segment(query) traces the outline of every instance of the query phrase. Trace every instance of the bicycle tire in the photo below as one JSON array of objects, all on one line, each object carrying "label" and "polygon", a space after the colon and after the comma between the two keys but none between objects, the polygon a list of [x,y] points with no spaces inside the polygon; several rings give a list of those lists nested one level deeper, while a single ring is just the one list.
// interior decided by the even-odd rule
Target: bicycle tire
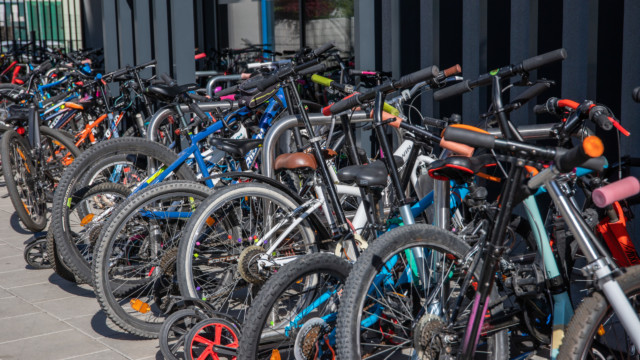
[{"label": "bicycle tire", "polygon": [[[70,269],[79,280],[91,284],[92,278],[91,266],[84,258],[75,245],[68,231],[68,201],[77,189],[78,182],[95,163],[97,159],[109,158],[115,155],[140,154],[167,165],[177,160],[177,155],[159,144],[142,139],[126,137],[103,142],[83,152],[65,171],[58,184],[58,188],[54,195],[50,228],[53,232],[61,255],[67,262]],[[183,165],[178,168],[174,174],[176,178],[195,181],[195,176],[189,168]]]},{"label": "bicycle tire", "polygon": [[[47,166],[47,171],[45,172],[52,184],[51,194],[55,190],[65,168],[78,158],[82,152],[81,150],[77,148],[71,139],[62,131],[44,126],[40,126],[41,139],[50,138],[64,147],[71,154],[62,154],[63,158],[62,159],[61,167],[59,167],[53,172],[50,166]],[[41,149],[45,150],[49,150],[49,154],[43,151],[43,159],[48,156],[50,157],[55,156],[60,156],[56,154],[59,149],[50,149],[49,147],[58,145],[54,143],[41,144]]]},{"label": "bicycle tire", "polygon": [[[347,280],[338,315],[337,337],[336,335],[338,349],[337,354],[338,359],[357,359],[362,358],[360,343],[361,320],[364,309],[362,309],[367,297],[371,282],[378,273],[379,269],[383,267],[391,257],[412,246],[435,248],[444,253],[452,255],[460,260],[471,248],[464,242],[451,233],[430,225],[418,224],[400,227],[386,233],[375,241],[362,255],[355,264]],[[508,359],[509,349],[509,343],[506,331],[501,331],[489,339],[488,344],[491,359]],[[493,299],[498,297],[494,287]],[[414,334],[409,335],[413,338]]]},{"label": "bicycle tire", "polygon": [[[187,197],[195,202],[188,203],[192,212],[197,206],[195,201],[201,201],[213,193],[212,189],[196,182],[186,181],[170,181],[150,187],[131,197],[119,205],[102,230],[99,241],[95,248],[95,257],[92,268],[94,291],[101,308],[114,323],[127,332],[147,338],[158,338],[162,324],[161,320],[167,316],[154,291],[153,287],[163,280],[160,275],[169,272],[170,261],[165,264],[165,255],[177,245],[166,240],[154,250],[153,244],[148,246],[150,255],[147,259],[141,258],[142,246],[135,248],[130,242],[154,241],[152,230],[146,231],[135,229],[137,236],[151,235],[133,240],[124,232],[128,222],[143,212],[144,207],[165,197]],[[125,255],[115,258],[114,251],[121,250],[124,245],[127,249],[119,254],[126,253],[130,257],[122,259],[131,270],[129,274],[117,273],[122,264],[118,260]],[[132,311],[127,307],[132,299],[142,301],[151,309],[144,313],[131,305]],[[180,240],[180,234],[175,232],[170,238]],[[136,278],[142,273],[149,274],[141,279]],[[136,317],[140,313],[145,314],[149,312],[144,318]],[[123,243],[118,242],[121,236],[126,236]],[[126,287],[127,291],[120,291],[121,287]],[[136,256],[135,263],[131,259]],[[118,274],[121,278],[115,278]]]},{"label": "bicycle tire", "polygon": [[199,322],[206,319],[206,315],[193,309],[189,308],[176,311],[165,320],[160,330],[159,341],[160,349],[164,358],[168,360],[178,360],[184,358],[184,343],[189,330],[190,330]]},{"label": "bicycle tire", "polygon": [[[598,333],[600,331],[605,334],[597,336],[603,336],[610,332],[611,320],[608,316],[612,314],[612,309],[604,295],[600,292],[595,292],[583,300],[576,310],[567,327],[559,351],[557,359],[585,359],[594,357],[587,354],[592,348],[589,344]],[[627,267],[625,273],[615,278],[615,280],[620,286],[627,297],[640,295],[640,265]],[[628,340],[628,337],[614,331],[617,339],[621,339]],[[640,313],[637,298],[632,306],[635,304],[636,311]],[[600,346],[600,352],[605,351]],[[637,356],[637,349],[635,349],[635,356]],[[624,355],[621,351],[619,355]],[[630,346],[634,346],[631,342]],[[605,354],[600,358],[604,358]]]},{"label": "bicycle tire", "polygon": [[[35,170],[34,163],[31,157],[30,152],[31,147],[25,139],[15,131],[9,130],[3,135],[0,147],[0,155],[3,160],[2,169],[3,174],[8,193],[17,215],[27,229],[33,232],[39,232],[45,229],[48,221],[47,214],[46,197],[43,190],[36,186],[37,180],[31,171]],[[19,175],[22,180],[17,181],[14,175],[14,171]],[[14,156],[14,146],[18,156]],[[23,198],[27,198],[27,203]],[[27,207],[31,207],[30,211]]]},{"label": "bicycle tire", "polygon": [[[262,332],[275,304],[280,298],[291,286],[307,276],[315,274],[327,274],[342,282],[343,286],[353,266],[344,259],[328,253],[316,253],[304,256],[284,266],[268,280],[258,294],[255,301],[250,307],[242,334],[238,351],[238,357],[244,359],[265,359],[265,357],[258,357],[259,346]],[[278,349],[282,356],[284,351]],[[270,353],[266,358],[270,358]]]},{"label": "bicycle tire", "polygon": [[241,337],[239,325],[230,319],[223,317],[215,317],[204,320],[195,325],[187,334],[184,347],[185,360],[221,360],[223,359],[234,360],[238,358],[233,354],[223,355],[213,350],[217,347],[222,347],[231,352],[238,347],[239,340]]},{"label": "bicycle tire", "polygon": [[55,239],[52,232],[50,230],[47,234],[47,248],[48,252],[49,260],[51,267],[55,274],[66,280],[74,283],[78,283],[77,279],[60,256],[60,255],[55,243]]},{"label": "bicycle tire", "polygon": [[26,263],[30,266],[35,269],[46,269],[51,268],[51,264],[49,261],[49,255],[47,249],[47,244],[46,237],[40,236],[24,247],[23,256]]},{"label": "bicycle tire", "polygon": [[[242,324],[247,303],[261,283],[263,279],[251,279],[254,283],[242,277],[247,275],[247,269],[242,270],[238,263],[243,263],[242,254],[246,255],[249,249],[257,250],[253,245],[255,237],[261,237],[268,229],[259,228],[250,235],[245,227],[255,225],[253,222],[241,221],[241,229],[237,229],[237,224],[229,225],[232,229],[231,233],[225,228],[213,229],[214,236],[202,238],[201,231],[208,233],[213,225],[218,224],[228,225],[226,217],[218,216],[217,211],[224,211],[240,198],[253,201],[268,201],[278,206],[277,213],[281,210],[289,212],[300,205],[283,192],[265,184],[255,183],[246,183],[228,186],[218,191],[202,203],[185,226],[187,228],[179,245],[177,269],[178,283],[182,296],[207,300],[215,310],[223,313],[222,308],[227,306],[226,301],[232,302],[239,307],[233,315]],[[317,252],[313,233],[305,220],[295,230],[289,238],[291,251]],[[221,263],[208,263],[207,256],[219,256],[222,260],[227,254],[232,260]],[[248,289],[245,294],[238,294],[238,299],[229,296],[238,290],[237,286]],[[222,242],[217,241],[218,235],[224,236],[216,231],[224,231],[231,238]],[[214,279],[206,277],[218,275],[222,277]],[[220,286],[213,285],[214,280],[220,283]],[[204,251],[196,250],[196,245]],[[278,249],[285,248],[282,243]],[[216,219],[212,224],[210,218]],[[204,293],[212,290],[209,295]],[[245,241],[235,241],[240,238]],[[220,271],[220,266],[225,268]],[[197,259],[195,264],[193,258]]]}]

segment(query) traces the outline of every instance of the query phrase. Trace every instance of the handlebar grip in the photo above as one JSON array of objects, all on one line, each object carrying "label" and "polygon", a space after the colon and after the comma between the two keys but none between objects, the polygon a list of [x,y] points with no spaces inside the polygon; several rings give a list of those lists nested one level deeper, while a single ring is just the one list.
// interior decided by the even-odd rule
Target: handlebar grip
[{"label": "handlebar grip", "polygon": [[406,88],[411,86],[422,81],[426,81],[430,80],[434,78],[439,75],[439,70],[437,66],[434,65],[404,76],[394,83],[394,88]]},{"label": "handlebar grip", "polygon": [[463,81],[436,91],[433,95],[434,100],[440,101],[453,96],[462,94],[468,92],[472,90],[469,84],[470,80],[463,80]]},{"label": "handlebar grip", "polygon": [[360,76],[364,75],[369,76],[374,76],[378,74],[376,71],[366,71],[354,69],[349,69],[348,73],[349,73],[350,76]]},{"label": "handlebar grip", "polygon": [[313,66],[299,72],[298,74],[301,75],[305,75],[312,74],[320,72],[324,72],[325,68],[326,70],[326,65],[324,64],[316,64],[318,65]]},{"label": "handlebar grip", "polygon": [[330,87],[332,82],[335,80],[330,79],[320,75],[315,74],[311,76],[311,81],[318,84],[326,87]]},{"label": "handlebar grip", "polygon": [[640,103],[640,87],[636,87],[633,91],[632,93],[632,97],[634,101]]},{"label": "handlebar grip", "polygon": [[600,157],[591,158],[586,161],[580,165],[580,167],[592,170],[598,172],[603,171],[608,165],[608,163],[607,159],[603,156],[598,156]]},{"label": "handlebar grip", "polygon": [[235,85],[219,91],[215,93],[215,96],[220,97],[236,93],[238,91],[239,85]]},{"label": "handlebar grip", "polygon": [[523,92],[519,95],[511,102],[512,104],[517,103],[524,104],[536,97],[542,93],[549,88],[550,88],[551,84],[546,82],[542,82],[534,85],[530,87]]},{"label": "handlebar grip", "polygon": [[558,61],[566,59],[567,55],[566,49],[562,48],[553,51],[530,58],[522,61],[522,66],[523,70],[527,71],[532,70],[547,64]]},{"label": "handlebar grip", "polygon": [[[296,66],[292,69],[294,73],[299,73],[315,65],[319,64],[319,61],[316,59],[309,61]],[[286,67],[284,68],[278,72],[278,75],[281,79],[285,77],[290,75],[291,68],[290,67]]]},{"label": "handlebar grip", "polygon": [[335,45],[333,42],[329,42],[324,44],[318,48],[312,51],[313,55],[315,56],[319,56],[330,49],[336,46]]},{"label": "handlebar grip", "polygon": [[204,96],[197,94],[191,93],[186,94],[192,99],[196,101],[208,101],[209,99],[205,96]]},{"label": "handlebar grip", "polygon": [[52,64],[50,60],[47,60],[34,69],[34,72],[44,72],[52,68],[53,65]]},{"label": "handlebar grip", "polygon": [[597,189],[592,192],[592,199],[595,205],[601,208],[603,208],[613,203],[635,195],[640,193],[640,182],[635,176],[630,176],[612,183],[603,187]]},{"label": "handlebar grip", "polygon": [[601,106],[595,106],[590,109],[589,114],[589,119],[602,129],[608,131],[612,129],[613,125],[609,118],[609,112],[605,107]]},{"label": "handlebar grip", "polygon": [[206,53],[199,53],[194,56],[194,60],[199,60],[207,57]]},{"label": "handlebar grip", "polygon": [[485,134],[460,128],[454,127],[447,127],[444,132],[443,139],[454,142],[459,143],[473,147],[479,147],[493,149],[495,145],[495,138],[493,135]]},{"label": "handlebar grip", "polygon": [[581,165],[591,158],[600,157],[604,151],[604,146],[601,140],[596,136],[589,136],[579,145],[563,153],[557,153],[555,160],[556,166],[560,172],[566,173]]},{"label": "handlebar grip", "polygon": [[385,102],[383,105],[383,111],[393,116],[399,116],[400,113],[398,109],[391,105]]},{"label": "handlebar grip", "polygon": [[197,104],[193,103],[189,103],[188,106],[191,111],[196,114],[196,115],[199,119],[193,124],[193,126],[197,126],[201,122],[207,119],[206,115],[203,111]]},{"label": "handlebar grip", "polygon": [[360,97],[363,94],[354,94],[354,95],[347,97],[336,103],[331,106],[328,110],[330,114],[337,114],[347,110],[358,106],[361,104]]},{"label": "handlebar grip", "polygon": [[535,105],[533,109],[534,113],[537,114],[545,114],[550,113],[550,112],[546,105],[544,104],[540,105]]},{"label": "handlebar grip", "polygon": [[444,70],[443,73],[445,77],[445,78],[459,74],[462,72],[461,66],[458,64]]},{"label": "handlebar grip", "polygon": [[157,64],[157,59],[156,61],[155,59],[148,62],[137,66],[136,68],[142,69],[147,67],[152,66]]}]

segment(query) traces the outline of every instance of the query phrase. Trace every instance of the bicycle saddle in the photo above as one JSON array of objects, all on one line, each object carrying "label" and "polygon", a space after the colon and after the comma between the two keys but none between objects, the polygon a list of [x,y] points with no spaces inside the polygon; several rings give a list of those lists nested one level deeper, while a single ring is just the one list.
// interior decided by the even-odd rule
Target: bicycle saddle
[{"label": "bicycle saddle", "polygon": [[198,84],[174,85],[175,86],[161,84],[151,85],[152,86],[147,87],[146,92],[165,100],[171,100],[181,94],[186,92],[191,91],[198,89]]},{"label": "bicycle saddle", "polygon": [[459,183],[464,183],[468,181],[476,174],[480,172],[483,168],[488,167],[495,166],[496,164],[491,154],[486,154],[473,157],[457,156],[452,156],[445,159],[437,160],[432,163],[428,171],[429,176],[437,180],[453,180]]},{"label": "bicycle saddle", "polygon": [[274,165],[275,170],[287,169],[291,170],[298,169],[309,169],[313,170],[317,169],[317,162],[314,155],[301,152],[296,152],[294,153],[287,153],[279,155],[276,159]]},{"label": "bicycle saddle", "polygon": [[220,150],[237,157],[242,157],[251,150],[256,148],[262,145],[263,139],[236,139],[214,138],[210,138],[209,141],[210,144]]},{"label": "bicycle saddle", "polygon": [[[352,165],[339,170],[337,174],[339,180],[346,183],[354,182],[355,180],[356,185],[364,187],[377,186],[385,186],[387,182],[387,177],[388,173],[383,161],[382,160],[378,160],[368,165]],[[404,163],[403,159],[398,156],[394,156],[396,167],[401,167]]]}]

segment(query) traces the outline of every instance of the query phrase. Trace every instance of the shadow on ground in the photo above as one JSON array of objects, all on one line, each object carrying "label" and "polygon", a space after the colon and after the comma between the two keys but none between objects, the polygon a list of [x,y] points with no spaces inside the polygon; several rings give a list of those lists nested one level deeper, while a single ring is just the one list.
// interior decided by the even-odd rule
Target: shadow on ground
[{"label": "shadow on ground", "polygon": [[49,278],[49,282],[57,286],[61,289],[69,293],[70,294],[85,297],[89,297],[93,298],[95,296],[92,290],[83,288],[74,283],[64,279],[57,275],[58,274],[53,273]]}]

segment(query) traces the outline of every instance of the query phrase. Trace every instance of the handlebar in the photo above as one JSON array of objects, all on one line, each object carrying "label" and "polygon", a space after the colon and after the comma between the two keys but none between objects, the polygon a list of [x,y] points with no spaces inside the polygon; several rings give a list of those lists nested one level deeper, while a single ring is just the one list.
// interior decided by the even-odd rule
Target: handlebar
[{"label": "handlebar", "polygon": [[233,94],[237,92],[239,87],[239,85],[235,85],[219,91],[215,93],[215,95],[216,97],[220,97]]},{"label": "handlebar", "polygon": [[435,101],[440,101],[452,96],[459,95],[470,91],[474,88],[491,84],[491,80],[494,75],[500,78],[505,78],[524,73],[542,66],[558,61],[566,59],[567,55],[566,50],[562,48],[524,60],[520,63],[515,65],[511,65],[501,68],[495,69],[487,73],[480,76],[474,80],[465,80],[460,83],[454,85],[435,92],[434,97]]},{"label": "handlebar", "polygon": [[397,89],[409,87],[416,83],[429,80],[434,78],[438,75],[439,71],[438,67],[434,65],[407,75],[394,82],[388,81],[383,84],[370,89],[366,92],[360,93],[344,99],[332,105],[328,110],[332,114],[337,114],[360,105],[364,102],[373,99],[377,92],[389,92]]}]

